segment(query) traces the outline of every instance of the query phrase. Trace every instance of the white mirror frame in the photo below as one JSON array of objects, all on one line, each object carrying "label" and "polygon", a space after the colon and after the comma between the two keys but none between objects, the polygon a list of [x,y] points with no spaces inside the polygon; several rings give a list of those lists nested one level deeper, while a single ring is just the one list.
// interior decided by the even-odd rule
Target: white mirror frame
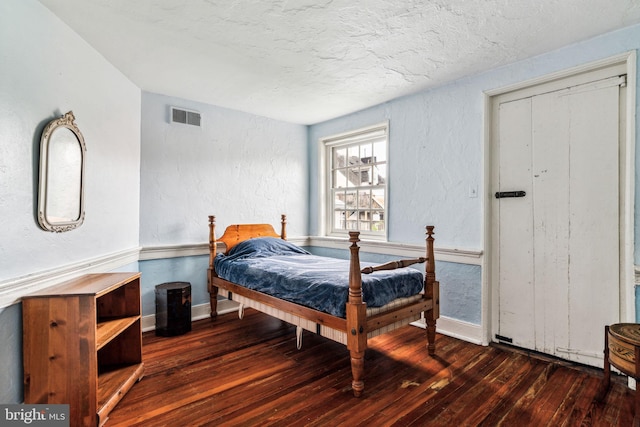
[{"label": "white mirror frame", "polygon": [[[45,128],[41,137],[38,206],[38,223],[45,230],[53,232],[64,232],[72,230],[78,227],[83,223],[85,215],[84,208],[84,176],[86,147],[82,134],[74,122],[75,118],[71,110],[61,117],[50,121]],[[55,131],[66,131],[71,138],[57,141],[53,138]],[[54,144],[58,145],[64,144],[62,156],[59,151],[53,149]],[[72,159],[73,163],[69,163]]]}]

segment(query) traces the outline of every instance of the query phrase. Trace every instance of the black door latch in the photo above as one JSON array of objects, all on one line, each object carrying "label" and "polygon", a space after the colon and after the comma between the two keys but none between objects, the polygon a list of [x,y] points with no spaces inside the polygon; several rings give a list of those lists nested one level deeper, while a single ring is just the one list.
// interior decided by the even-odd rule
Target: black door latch
[{"label": "black door latch", "polygon": [[496,192],[495,195],[496,198],[506,198],[523,197],[526,195],[526,191],[509,191],[505,192]]}]

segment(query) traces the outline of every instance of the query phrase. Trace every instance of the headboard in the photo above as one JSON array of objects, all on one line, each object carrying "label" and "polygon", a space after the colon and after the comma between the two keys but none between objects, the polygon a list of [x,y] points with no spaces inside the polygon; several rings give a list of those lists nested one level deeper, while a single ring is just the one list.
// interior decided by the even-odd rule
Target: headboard
[{"label": "headboard", "polygon": [[219,239],[215,239],[215,216],[209,216],[210,234],[210,246],[213,245],[211,252],[215,252],[215,242],[221,242],[225,244],[225,253],[227,253],[237,244],[248,239],[258,237],[277,237],[286,240],[286,214],[281,216],[281,233],[277,234],[272,225],[268,224],[236,224],[228,226],[223,234]]}]

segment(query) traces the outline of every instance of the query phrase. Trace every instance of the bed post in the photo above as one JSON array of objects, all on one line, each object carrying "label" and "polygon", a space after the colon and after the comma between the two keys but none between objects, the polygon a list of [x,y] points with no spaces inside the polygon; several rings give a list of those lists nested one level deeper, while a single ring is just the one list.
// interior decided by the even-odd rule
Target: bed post
[{"label": "bed post", "polygon": [[352,383],[353,392],[355,397],[360,397],[364,388],[363,376],[364,370],[364,356],[367,345],[366,314],[366,305],[363,301],[362,288],[362,282],[359,257],[359,248],[357,244],[359,241],[359,232],[349,232],[350,251],[349,292],[346,307],[347,333],[347,347],[350,351],[351,365],[353,378]]},{"label": "bed post", "polygon": [[215,216],[209,215],[209,253],[210,251],[209,264],[207,278],[207,285],[210,296],[211,320],[215,320],[217,316],[217,305],[218,287],[212,285],[212,278],[217,276],[214,267],[214,260],[216,256],[215,226]]},{"label": "bed post", "polygon": [[426,321],[426,325],[428,345],[428,352],[432,357],[435,353],[436,320],[439,316],[439,283],[436,279],[435,268],[434,243],[433,233],[434,226],[426,226],[426,253],[427,261],[425,269],[425,290],[424,294],[425,298],[433,300],[433,304],[430,310],[425,311],[424,316]]},{"label": "bed post", "polygon": [[281,216],[281,238],[282,240],[286,240],[286,216],[287,215],[283,214]]}]

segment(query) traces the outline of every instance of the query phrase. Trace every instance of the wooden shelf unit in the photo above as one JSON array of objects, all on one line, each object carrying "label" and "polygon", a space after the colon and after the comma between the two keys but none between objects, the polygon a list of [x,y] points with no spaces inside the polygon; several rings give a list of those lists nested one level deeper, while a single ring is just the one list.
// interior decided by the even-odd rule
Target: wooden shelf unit
[{"label": "wooden shelf unit", "polygon": [[125,394],[145,374],[142,359],[140,273],[103,273],[86,275],[23,297],[23,333],[24,397],[25,403],[52,404],[70,404],[70,425],[95,427],[104,424],[110,412]]}]

